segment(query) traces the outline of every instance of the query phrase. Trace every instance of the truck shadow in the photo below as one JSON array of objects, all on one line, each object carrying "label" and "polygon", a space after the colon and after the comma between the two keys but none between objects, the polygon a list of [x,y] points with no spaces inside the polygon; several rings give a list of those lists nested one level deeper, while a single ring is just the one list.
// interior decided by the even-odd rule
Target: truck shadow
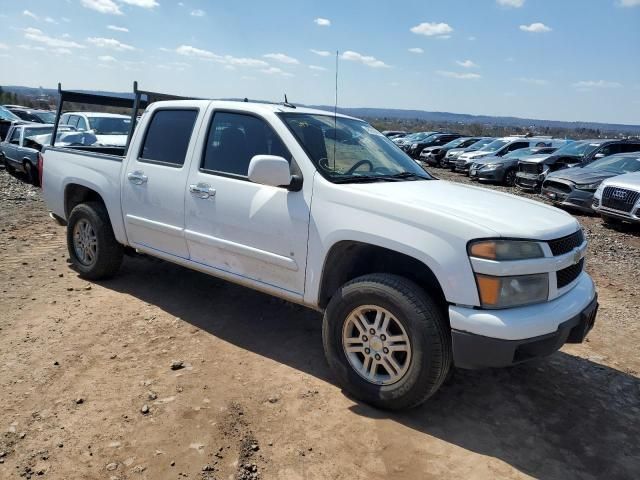
[{"label": "truck shadow", "polygon": [[[560,352],[540,362],[500,370],[460,371],[420,408],[400,413],[380,411],[358,402],[351,409],[355,414],[371,418],[392,420],[416,431],[470,451],[499,459],[526,474],[539,478],[632,478],[640,473],[640,378],[575,356]],[[120,276],[101,284],[106,288],[139,298],[221,339],[329,382],[335,382],[324,360],[321,338],[321,316],[316,312],[159,260],[144,257],[126,258]]]}]

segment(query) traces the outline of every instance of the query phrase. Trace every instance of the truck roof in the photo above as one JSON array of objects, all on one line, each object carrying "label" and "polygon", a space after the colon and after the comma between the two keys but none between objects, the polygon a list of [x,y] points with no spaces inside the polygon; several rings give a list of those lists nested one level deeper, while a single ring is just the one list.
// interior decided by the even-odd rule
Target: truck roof
[{"label": "truck roof", "polygon": [[75,111],[70,111],[68,112],[64,112],[64,115],[83,115],[90,118],[93,117],[102,117],[123,118],[130,118],[130,116],[128,115],[116,114],[112,113],[100,112]]}]

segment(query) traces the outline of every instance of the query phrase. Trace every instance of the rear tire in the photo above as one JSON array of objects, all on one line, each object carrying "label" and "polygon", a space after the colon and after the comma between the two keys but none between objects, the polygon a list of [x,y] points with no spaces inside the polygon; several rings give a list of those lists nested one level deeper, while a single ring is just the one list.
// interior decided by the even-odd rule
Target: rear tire
[{"label": "rear tire", "polygon": [[35,186],[38,186],[38,177],[37,170],[29,161],[25,161],[23,167],[24,169],[27,182]]},{"label": "rear tire", "polygon": [[83,278],[94,280],[108,278],[117,272],[122,262],[124,248],[115,238],[106,208],[101,202],[89,202],[75,206],[69,217],[67,229],[67,243],[69,254],[74,266]]},{"label": "rear tire", "polygon": [[354,279],[340,288],[332,298],[325,312],[323,323],[323,340],[325,353],[328,363],[342,386],[356,398],[379,408],[395,410],[415,407],[435,393],[445,380],[450,370],[452,359],[450,332],[448,325],[441,311],[433,300],[416,284],[402,277],[388,274],[371,274]]}]

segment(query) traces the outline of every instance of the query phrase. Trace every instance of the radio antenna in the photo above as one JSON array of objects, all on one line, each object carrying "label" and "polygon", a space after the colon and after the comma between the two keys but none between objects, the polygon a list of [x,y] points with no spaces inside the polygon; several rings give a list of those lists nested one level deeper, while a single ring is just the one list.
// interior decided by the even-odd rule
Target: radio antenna
[{"label": "radio antenna", "polygon": [[335,172],[336,153],[337,131],[337,117],[338,95],[338,84],[339,62],[339,52],[340,51],[336,50],[335,67],[335,92],[334,115],[334,140],[333,151],[334,149],[333,156],[333,168]]}]

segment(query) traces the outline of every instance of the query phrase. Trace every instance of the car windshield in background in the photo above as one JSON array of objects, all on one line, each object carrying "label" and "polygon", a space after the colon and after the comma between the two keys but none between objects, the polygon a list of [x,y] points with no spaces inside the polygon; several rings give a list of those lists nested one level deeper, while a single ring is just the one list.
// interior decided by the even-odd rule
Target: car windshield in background
[{"label": "car windshield in background", "polygon": [[11,121],[18,121],[21,119],[20,118],[7,109],[1,106],[0,107],[0,120]]},{"label": "car windshield in background", "polygon": [[48,134],[52,133],[53,129],[53,126],[49,126],[45,127],[35,127],[25,128],[24,130],[24,134],[26,138],[29,138],[34,136]]},{"label": "car windshield in background", "polygon": [[582,142],[574,142],[570,144],[557,150],[554,154],[559,156],[562,155],[582,157],[591,153],[601,145],[600,143]]},{"label": "car windshield in background", "polygon": [[547,153],[551,153],[557,149],[550,147],[530,147],[516,150],[507,154],[504,158],[509,158],[520,157],[538,154]]},{"label": "car windshield in background", "polygon": [[594,162],[585,167],[590,170],[607,171],[618,173],[620,174],[637,172],[640,171],[640,157],[639,153],[634,155],[622,156],[614,156],[601,159]]},{"label": "car windshield in background", "polygon": [[327,115],[283,113],[281,117],[308,154],[322,175],[334,182],[367,181],[390,181],[406,179],[429,179],[433,178],[382,134],[363,121]]},{"label": "car windshield in background", "polygon": [[488,139],[481,139],[473,143],[467,147],[468,149],[472,150],[476,150],[481,149],[495,140],[491,138]]},{"label": "car windshield in background", "polygon": [[461,138],[455,139],[445,144],[442,148],[447,148],[449,149],[454,148],[467,141],[468,139],[463,137]]},{"label": "car windshield in background", "polygon": [[497,151],[509,142],[505,140],[495,140],[483,147],[481,150],[487,152],[493,152]]},{"label": "car windshield in background", "polygon": [[31,112],[34,116],[38,117],[43,123],[54,123],[55,119],[55,113],[53,112],[44,111],[42,112]]},{"label": "car windshield in background", "polygon": [[90,117],[89,119],[90,129],[92,129],[96,135],[128,135],[131,120],[129,118],[107,117]]}]

